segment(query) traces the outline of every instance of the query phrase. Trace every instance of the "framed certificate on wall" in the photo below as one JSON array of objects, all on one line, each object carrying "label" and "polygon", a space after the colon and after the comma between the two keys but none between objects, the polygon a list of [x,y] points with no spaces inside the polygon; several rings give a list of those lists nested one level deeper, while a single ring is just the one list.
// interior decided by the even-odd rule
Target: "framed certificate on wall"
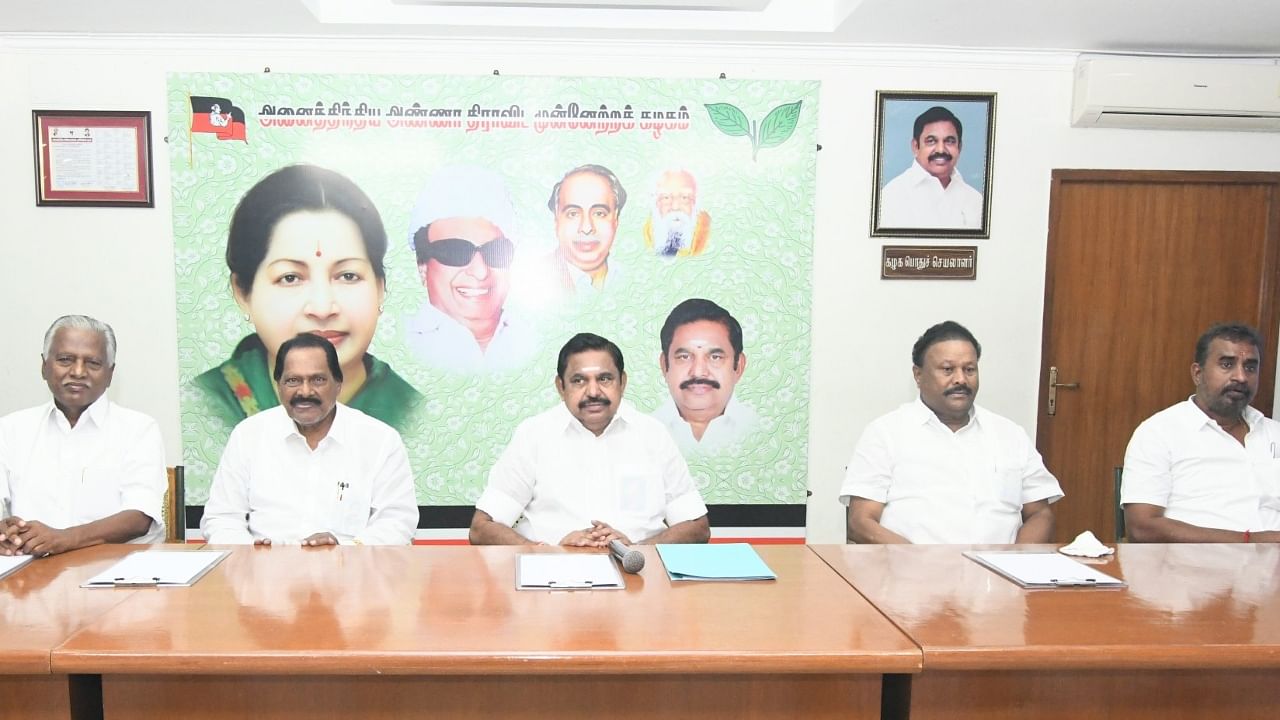
[{"label": "framed certificate on wall", "polygon": [[34,155],[37,205],[147,207],[154,207],[150,128],[150,112],[33,110]]}]

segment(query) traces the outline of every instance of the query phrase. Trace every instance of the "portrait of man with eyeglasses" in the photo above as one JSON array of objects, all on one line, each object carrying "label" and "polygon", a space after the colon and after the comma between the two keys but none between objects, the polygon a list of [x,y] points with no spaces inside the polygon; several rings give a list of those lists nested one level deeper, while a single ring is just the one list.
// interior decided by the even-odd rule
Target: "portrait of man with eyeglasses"
[{"label": "portrait of man with eyeglasses", "polygon": [[406,322],[408,347],[429,366],[465,373],[518,367],[527,360],[534,346],[534,336],[527,324],[516,319],[505,307],[511,285],[511,269],[516,256],[515,215],[505,181],[493,171],[475,166],[453,166],[440,169],[427,180],[410,215],[409,242],[415,253],[419,276],[427,294],[427,303]]}]

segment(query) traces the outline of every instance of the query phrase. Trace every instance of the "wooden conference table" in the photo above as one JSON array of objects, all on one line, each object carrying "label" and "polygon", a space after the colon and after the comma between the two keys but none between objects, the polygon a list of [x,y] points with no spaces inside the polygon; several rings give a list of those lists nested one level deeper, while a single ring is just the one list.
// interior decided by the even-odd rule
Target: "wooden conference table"
[{"label": "wooden conference table", "polygon": [[951,546],[816,546],[812,548],[921,647],[924,671],[910,679],[911,720],[1035,718],[1221,718],[1235,720],[1280,717],[1280,544],[1170,545],[1119,544],[1117,555],[1096,565],[1098,570],[1127,580],[1127,590],[1075,589],[1025,590],[961,555],[968,548]]},{"label": "wooden conference table", "polygon": [[1280,545],[1120,545],[1118,556],[1097,566],[1130,582],[1127,590],[1024,590],[960,555],[965,548],[932,546],[768,546],[756,548],[780,577],[776,584],[671,584],[650,547],[647,568],[621,591],[515,592],[513,548],[240,548],[192,588],[81,590],[78,584],[136,546],[97,547],[35,562],[0,582],[0,720],[105,716],[109,718],[192,717],[328,718],[577,716],[605,712],[611,717],[880,717],[882,676],[888,677],[887,717],[936,718],[1273,718],[1280,707]]},{"label": "wooden conference table", "polygon": [[768,546],[756,548],[779,577],[772,583],[670,583],[654,550],[646,547],[647,568],[618,591],[538,592],[514,590],[515,548],[441,547],[239,548],[191,588],[79,591],[114,606],[79,627],[50,654],[49,667],[54,674],[100,676],[105,719],[250,717],[269,718],[499,717],[504,718],[578,717],[595,714],[613,718],[880,718],[881,675],[919,672],[921,651],[806,546]]},{"label": "wooden conference table", "polygon": [[51,674],[51,653],[53,649],[105,612],[129,599],[134,591],[126,589],[100,592],[81,589],[79,585],[108,567],[120,558],[141,548],[135,545],[112,545],[94,547],[52,558],[34,561],[0,580],[0,720],[28,720],[65,719],[71,716],[73,705],[95,705],[99,700],[72,691],[66,675]]}]

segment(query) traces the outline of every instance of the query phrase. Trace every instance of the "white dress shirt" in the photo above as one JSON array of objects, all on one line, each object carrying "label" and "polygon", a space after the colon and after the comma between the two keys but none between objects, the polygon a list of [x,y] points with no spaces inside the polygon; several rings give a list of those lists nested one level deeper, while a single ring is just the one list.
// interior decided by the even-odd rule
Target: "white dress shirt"
[{"label": "white dress shirt", "polygon": [[740,444],[755,428],[758,422],[758,416],[755,411],[731,395],[723,413],[708,423],[700,441],[694,437],[691,425],[681,417],[673,399],[668,396],[667,400],[651,415],[664,425],[684,454],[713,453]]},{"label": "white dress shirt", "polygon": [[528,325],[514,318],[511,313],[503,311],[494,334],[486,348],[482,349],[469,329],[428,302],[423,304],[418,313],[406,320],[406,338],[409,349],[429,366],[464,374],[519,368],[529,361],[536,346],[536,337]]},{"label": "white dress shirt", "polygon": [[1120,502],[1149,504],[1165,508],[1165,517],[1201,527],[1238,531],[1280,530],[1280,424],[1248,406],[1243,416],[1249,428],[1243,446],[1204,412],[1190,399],[1154,414],[1136,428],[1125,453]]},{"label": "white dress shirt", "polygon": [[1055,502],[1064,495],[1055,477],[1049,473],[1026,432],[1012,421],[974,405],[968,425],[953,433],[919,398],[873,421],[860,437],[841,489],[840,501],[848,506],[851,497],[859,497],[886,504],[879,524],[914,543],[957,544],[980,543],[1013,543],[1022,523],[1021,512],[1024,504],[1040,500]]},{"label": "white dress shirt", "polygon": [[233,430],[216,471],[201,523],[201,530],[208,543],[250,543],[261,538],[275,543],[296,544],[316,533],[329,532],[343,544],[410,544],[419,519],[413,479],[405,448],[399,434],[388,425],[340,403],[328,433],[313,451],[281,405],[245,418]]},{"label": "white dress shirt", "polygon": [[10,514],[57,528],[77,527],[128,510],[138,510],[153,520],[149,532],[129,542],[140,543],[163,541],[162,499],[167,487],[163,444],[157,423],[147,415],[113,404],[104,394],[81,414],[74,428],[52,401],[0,417],[0,443],[5,449],[0,464],[1,496],[8,496]]},{"label": "white dress shirt", "polygon": [[638,543],[663,531],[666,527],[705,516],[707,511],[684,460],[664,426],[622,401],[615,417],[599,437],[584,427],[562,403],[519,424],[511,441],[489,474],[488,484],[475,506],[532,541],[557,544],[572,531],[589,528],[593,520],[603,521]]},{"label": "white dress shirt", "polygon": [[886,185],[880,193],[880,228],[921,228],[980,229],[983,221],[983,197],[981,193],[965,183],[958,170],[954,168],[948,186],[944,188],[939,180],[913,160],[909,168]]}]

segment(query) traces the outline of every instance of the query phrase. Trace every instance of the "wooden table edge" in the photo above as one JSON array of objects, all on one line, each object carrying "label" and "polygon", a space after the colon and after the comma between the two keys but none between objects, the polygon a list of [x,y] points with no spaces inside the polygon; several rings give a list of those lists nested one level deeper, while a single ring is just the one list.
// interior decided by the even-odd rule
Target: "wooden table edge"
[{"label": "wooden table edge", "polygon": [[219,654],[110,653],[54,650],[51,663],[52,672],[70,674],[240,674],[247,673],[281,675],[463,675],[486,674],[515,675],[674,675],[753,675],[776,674],[810,675],[873,674],[918,674],[924,666],[919,651],[840,655],[792,653],[730,653],[710,655],[704,652],[668,652],[652,655],[625,653],[558,654],[544,653],[497,655],[490,653],[435,653],[428,655],[348,652],[326,656],[321,652],[290,653],[266,652]]},{"label": "wooden table edge", "polygon": [[1280,668],[1280,645],[1259,647],[1204,645],[1138,645],[1130,646],[1115,645],[1084,648],[1078,646],[994,647],[976,649],[923,647],[924,672],[935,670],[999,671],[1112,670],[1257,669]]}]

